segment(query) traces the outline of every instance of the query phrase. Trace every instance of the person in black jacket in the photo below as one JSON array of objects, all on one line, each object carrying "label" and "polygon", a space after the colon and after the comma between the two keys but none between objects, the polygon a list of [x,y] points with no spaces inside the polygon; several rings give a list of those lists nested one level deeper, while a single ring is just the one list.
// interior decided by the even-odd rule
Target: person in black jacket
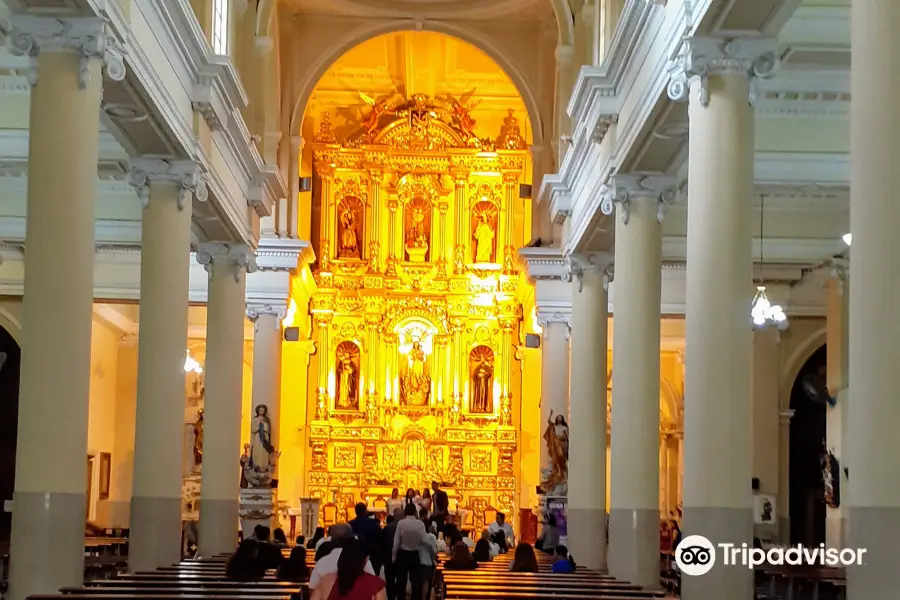
[{"label": "person in black jacket", "polygon": [[383,561],[382,554],[379,552],[381,539],[381,529],[377,521],[369,517],[369,514],[365,503],[360,502],[356,504],[355,508],[356,518],[350,521],[349,524],[354,534],[365,543],[374,571],[379,574]]},{"label": "person in black jacket", "polygon": [[225,574],[227,578],[240,581],[248,581],[257,580],[263,578],[265,574],[265,569],[259,557],[259,543],[253,539],[248,539],[241,542],[237,549],[227,562]]},{"label": "person in black jacket", "polygon": [[270,542],[271,530],[263,525],[257,525],[254,529],[254,536],[259,545],[258,558],[265,570],[279,568],[284,559],[280,548]]}]

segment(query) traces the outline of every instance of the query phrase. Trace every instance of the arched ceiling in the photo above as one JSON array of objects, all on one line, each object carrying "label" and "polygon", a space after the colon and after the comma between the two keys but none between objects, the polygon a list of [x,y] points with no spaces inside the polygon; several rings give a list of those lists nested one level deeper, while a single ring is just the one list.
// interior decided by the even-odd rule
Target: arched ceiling
[{"label": "arched ceiling", "polygon": [[451,19],[470,19],[539,20],[553,17],[552,0],[287,0],[287,5],[299,12],[313,12],[323,14],[372,17]]},{"label": "arched ceiling", "polygon": [[[476,132],[479,137],[496,138],[509,110],[513,112],[527,141],[531,141],[530,125],[525,105],[515,85],[496,63],[481,50],[461,40],[435,32],[423,31],[403,31],[375,37],[350,50],[331,66],[319,82],[307,106],[303,134],[306,139],[311,139],[323,113],[327,111],[331,117],[335,133],[339,140],[356,130],[371,108],[363,95],[378,102],[394,97],[410,98],[414,94],[425,94],[433,98],[452,97],[461,101],[469,98],[469,105],[477,104],[471,113],[476,122]],[[432,0],[436,4],[444,4],[446,0]]]}]

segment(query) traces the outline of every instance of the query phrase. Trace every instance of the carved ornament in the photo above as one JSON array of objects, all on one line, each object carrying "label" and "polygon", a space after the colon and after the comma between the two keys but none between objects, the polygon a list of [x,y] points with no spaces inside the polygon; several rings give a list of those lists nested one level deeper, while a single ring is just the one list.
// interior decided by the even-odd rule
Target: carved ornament
[{"label": "carved ornament", "polygon": [[565,268],[561,279],[566,282],[576,282],[579,294],[583,291],[583,279],[586,273],[602,273],[604,289],[608,291],[608,284],[611,277],[611,273],[612,257],[604,254],[591,254],[586,256],[582,255],[569,254],[564,257]]},{"label": "carved ornament", "polygon": [[128,183],[134,187],[139,198],[145,208],[149,206],[150,200],[150,183],[170,183],[176,185],[180,188],[177,200],[178,209],[182,211],[189,194],[193,194],[196,199],[202,202],[207,200],[208,194],[206,175],[201,165],[195,161],[180,160],[172,161],[149,157],[139,157],[132,160],[127,177]]},{"label": "carved ornament", "polygon": [[227,265],[233,269],[235,281],[239,282],[242,274],[255,272],[256,268],[254,252],[247,245],[218,243],[202,243],[196,254],[197,260],[212,277],[212,265]]},{"label": "carved ornament", "polygon": [[676,196],[676,178],[668,176],[637,174],[622,174],[611,177],[608,183],[602,187],[601,211],[606,215],[612,215],[617,204],[623,215],[623,224],[628,225],[630,214],[630,206],[633,201],[640,199],[648,199],[657,201],[658,205],[657,216],[659,223],[663,220],[666,207],[672,204]]}]

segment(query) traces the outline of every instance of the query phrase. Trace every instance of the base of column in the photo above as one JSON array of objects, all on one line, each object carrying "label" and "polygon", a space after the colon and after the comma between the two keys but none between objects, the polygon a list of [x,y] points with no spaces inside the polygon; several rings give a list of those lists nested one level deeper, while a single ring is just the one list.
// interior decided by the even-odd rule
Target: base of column
[{"label": "base of column", "polygon": [[711,508],[685,507],[682,528],[684,537],[699,535],[706,537],[716,548],[716,565],[706,574],[694,577],[683,575],[681,600],[707,600],[711,598],[726,598],[730,600],[753,600],[754,586],[754,572],[743,565],[726,565],[719,544],[733,544],[739,548],[745,543],[752,548],[753,512],[751,508]]},{"label": "base of column", "polygon": [[606,560],[607,547],[606,522],[606,514],[604,509],[574,509],[570,506],[566,510],[567,528],[567,546],[576,563],[592,570],[606,572],[607,567]]},{"label": "base of column", "polygon": [[14,492],[10,557],[9,593],[7,597],[11,600],[25,600],[28,596],[40,594],[57,594],[61,587],[82,585],[84,578],[84,557],[86,502],[85,494],[45,492]]},{"label": "base of column", "polygon": [[618,579],[625,580],[646,589],[652,590],[660,588],[659,556],[659,531],[660,515],[658,510],[652,509],[633,510],[625,509],[610,509],[609,559],[609,573]]},{"label": "base of column", "polygon": [[847,598],[857,599],[897,597],[897,570],[896,541],[900,535],[900,507],[880,508],[849,508],[849,519],[852,525],[846,547],[854,549],[858,548],[867,550],[863,556],[863,565],[847,566]]},{"label": "base of column", "polygon": [[181,498],[133,497],[131,503],[131,525],[128,566],[129,572],[150,571],[177,563],[181,560]]},{"label": "base of column", "polygon": [[239,500],[237,498],[224,500],[201,499],[200,506],[200,517],[198,537],[198,557],[209,557],[225,553],[232,553],[235,549],[237,544],[239,523]]}]

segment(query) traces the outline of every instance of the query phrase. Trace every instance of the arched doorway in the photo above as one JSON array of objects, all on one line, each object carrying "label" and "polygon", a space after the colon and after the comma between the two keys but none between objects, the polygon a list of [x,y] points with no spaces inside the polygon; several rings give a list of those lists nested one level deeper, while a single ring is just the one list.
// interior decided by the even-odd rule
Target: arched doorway
[{"label": "arched doorway", "polygon": [[811,398],[804,385],[810,378],[823,377],[826,364],[827,348],[824,344],[811,356],[800,370],[791,390],[790,408],[794,411],[790,427],[789,500],[790,522],[790,543],[814,546],[825,542],[825,507],[823,501],[824,490],[819,455],[826,432],[826,404]]},{"label": "arched doorway", "polygon": [[[17,424],[19,393],[19,374],[21,358],[21,351],[16,341],[9,332],[0,325],[0,500],[11,500],[14,488],[17,434]],[[3,511],[0,514],[0,544],[9,541],[11,525],[11,513]]]}]

